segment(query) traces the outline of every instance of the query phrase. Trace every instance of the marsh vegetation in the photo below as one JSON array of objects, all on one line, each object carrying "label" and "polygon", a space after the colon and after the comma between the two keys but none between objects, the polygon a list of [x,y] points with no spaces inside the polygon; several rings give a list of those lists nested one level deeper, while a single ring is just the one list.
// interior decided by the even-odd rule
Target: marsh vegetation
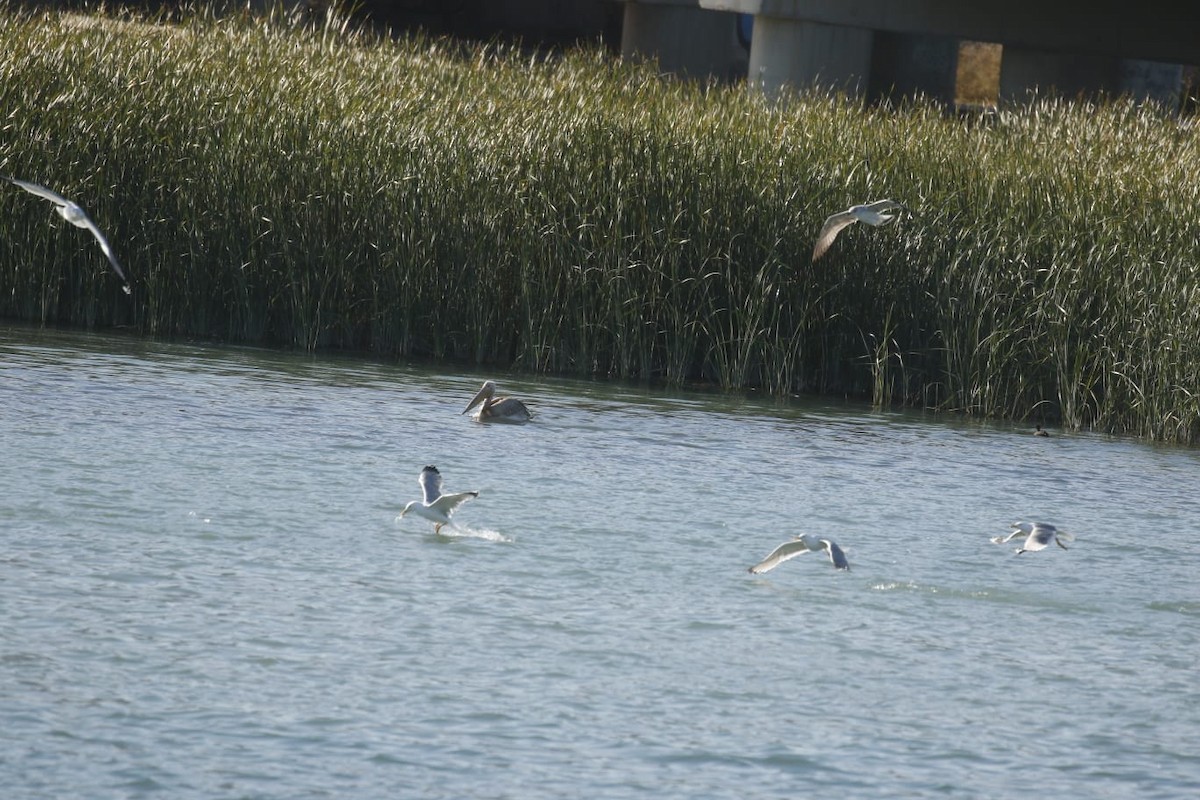
[{"label": "marsh vegetation", "polygon": [[[46,184],[80,203],[107,233],[134,286],[127,298],[92,244],[20,191],[0,191],[0,315],[51,323],[130,327],[147,335],[204,337],[303,348],[348,348],[393,357],[456,359],[514,369],[791,392],[822,392],[1182,441],[1200,439],[1200,147],[1190,122],[1151,106],[1045,100],[1020,108],[959,118],[927,104],[871,109],[837,96],[798,94],[771,103],[745,88],[682,82],[586,49],[544,59],[500,46],[467,46],[419,37],[392,40],[350,31],[336,19],[304,29],[277,19],[219,18],[200,12],[167,22],[0,9],[0,172]],[[883,196],[902,200],[916,216],[883,229],[848,229],[823,261],[810,264],[813,239],[828,213]]]}]

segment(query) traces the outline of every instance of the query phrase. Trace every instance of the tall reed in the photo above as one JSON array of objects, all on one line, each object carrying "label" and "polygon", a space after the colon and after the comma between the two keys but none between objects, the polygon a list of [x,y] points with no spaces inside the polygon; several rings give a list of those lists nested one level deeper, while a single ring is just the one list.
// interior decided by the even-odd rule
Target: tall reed
[{"label": "tall reed", "polygon": [[[1123,100],[1093,104],[1048,99],[992,115],[950,118],[929,104],[867,109],[842,97],[799,93],[771,103],[745,88],[686,83],[587,49],[545,59],[499,45],[470,47],[420,36],[394,40],[349,31],[336,17],[319,26],[192,12],[174,20],[0,10],[0,172],[44,183],[79,201],[108,233],[135,286],[127,299],[87,234],[54,222],[44,201],[0,186],[0,316],[308,348],[354,348],[386,355],[457,359],[529,370],[762,388],[773,393],[834,392],[873,399],[1191,442],[1200,437],[1200,144],[1189,121]],[[825,260],[810,264],[812,241],[826,214],[881,196],[907,202],[916,216],[882,229],[847,228]]]}]

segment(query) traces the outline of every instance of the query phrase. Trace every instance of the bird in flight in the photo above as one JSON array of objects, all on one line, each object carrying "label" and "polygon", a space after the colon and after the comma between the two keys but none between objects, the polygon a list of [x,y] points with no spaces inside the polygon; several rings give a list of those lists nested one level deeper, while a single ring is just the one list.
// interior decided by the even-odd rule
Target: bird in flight
[{"label": "bird in flight", "polygon": [[433,522],[435,533],[439,533],[444,525],[458,530],[458,526],[453,523],[450,518],[456,509],[463,503],[479,495],[479,491],[471,491],[449,494],[443,494],[442,478],[436,466],[424,466],[419,476],[419,483],[423,491],[423,499],[410,501],[400,513],[399,518],[411,513]]},{"label": "bird in flight", "polygon": [[899,215],[897,211],[911,213],[903,204],[887,199],[864,204],[854,205],[845,211],[835,213],[827,218],[822,227],[813,250],[812,261],[815,262],[825,254],[843,228],[857,222],[862,222],[872,226],[880,226],[894,221]]},{"label": "bird in flight", "polygon": [[112,251],[111,246],[102,232],[79,205],[48,188],[35,183],[6,176],[1,176],[6,180],[30,193],[55,203],[57,213],[74,226],[87,229],[93,234],[110,263],[113,269],[122,281],[125,294],[131,294],[131,288],[123,270]]},{"label": "bird in flight", "polygon": [[808,552],[818,552],[823,551],[827,553],[832,564],[839,570],[849,570],[849,564],[841,548],[830,539],[819,538],[808,535],[800,535],[791,540],[780,545],[759,563],[748,569],[753,574],[760,574],[770,571],[783,562]]},{"label": "bird in flight", "polygon": [[1051,524],[1039,522],[1015,522],[1010,526],[1014,529],[1008,535],[992,537],[990,541],[997,544],[1002,544],[1022,536],[1026,537],[1025,541],[1021,547],[1016,550],[1017,555],[1028,551],[1039,551],[1045,549],[1052,541],[1064,550],[1068,549],[1063,541],[1073,541],[1075,537]]}]

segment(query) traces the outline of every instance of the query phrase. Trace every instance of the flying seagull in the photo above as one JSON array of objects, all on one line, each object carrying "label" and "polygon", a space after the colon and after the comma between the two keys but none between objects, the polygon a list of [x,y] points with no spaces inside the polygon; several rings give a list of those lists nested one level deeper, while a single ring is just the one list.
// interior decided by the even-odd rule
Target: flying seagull
[{"label": "flying seagull", "polygon": [[93,234],[117,275],[122,279],[124,292],[131,295],[131,287],[107,240],[96,224],[90,219],[80,206],[46,187],[30,182],[6,176],[0,176],[9,182],[33,194],[48,200],[55,204],[57,213],[74,226],[87,229]]},{"label": "flying seagull", "polygon": [[411,512],[434,523],[434,530],[437,534],[444,525],[455,529],[459,529],[450,519],[455,510],[463,503],[479,495],[478,491],[471,491],[449,494],[442,494],[442,478],[436,466],[429,465],[424,467],[419,476],[419,482],[423,491],[423,501],[410,501],[400,513],[399,519]]},{"label": "flying seagull", "polygon": [[473,418],[480,422],[497,422],[520,423],[526,422],[532,418],[532,414],[521,400],[510,397],[495,398],[496,390],[495,383],[488,379],[461,414],[465,414],[482,402],[482,406]]},{"label": "flying seagull", "polygon": [[780,545],[762,561],[748,569],[753,574],[759,574],[767,572],[773,569],[783,562],[805,553],[823,551],[827,553],[833,565],[840,570],[849,570],[849,565],[841,548],[835,543],[828,539],[821,539],[808,535],[798,535],[793,540]]},{"label": "flying seagull", "polygon": [[842,229],[856,222],[862,222],[872,226],[880,226],[891,222],[898,218],[897,210],[909,212],[903,204],[887,199],[869,203],[854,205],[845,211],[833,214],[826,219],[818,236],[813,252],[812,258],[814,262],[823,256],[832,244]]},{"label": "flying seagull", "polygon": [[1039,551],[1044,549],[1053,541],[1064,550],[1068,549],[1063,541],[1073,541],[1075,537],[1051,524],[1039,522],[1014,522],[1011,526],[1014,530],[1007,535],[992,537],[991,542],[999,544],[1003,544],[1022,536],[1026,537],[1025,541],[1022,546],[1015,551],[1018,555],[1027,551]]}]

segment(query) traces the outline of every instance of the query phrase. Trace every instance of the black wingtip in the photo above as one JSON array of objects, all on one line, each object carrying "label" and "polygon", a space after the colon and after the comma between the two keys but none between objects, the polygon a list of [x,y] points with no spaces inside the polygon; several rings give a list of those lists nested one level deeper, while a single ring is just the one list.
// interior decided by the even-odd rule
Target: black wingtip
[{"label": "black wingtip", "polygon": [[422,471],[426,471],[427,470],[436,473],[440,474],[436,466],[430,465],[426,465]]}]

